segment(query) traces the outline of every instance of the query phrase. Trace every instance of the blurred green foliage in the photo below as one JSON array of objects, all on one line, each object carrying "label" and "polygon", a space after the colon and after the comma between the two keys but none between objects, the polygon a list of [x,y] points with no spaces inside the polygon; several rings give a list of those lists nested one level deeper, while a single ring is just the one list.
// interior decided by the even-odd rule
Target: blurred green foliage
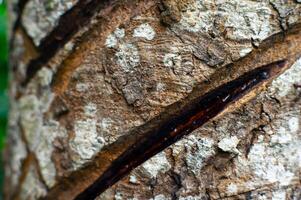
[{"label": "blurred green foliage", "polygon": [[[8,105],[7,91],[8,75],[8,52],[7,31],[6,8],[4,3],[1,1],[0,8],[0,147],[1,151],[3,149],[5,136],[7,119]],[[2,156],[0,156],[0,200],[1,200],[3,196],[2,193],[4,174],[2,160]]]},{"label": "blurred green foliage", "polygon": [[8,47],[6,33],[7,35],[6,20],[6,13],[5,4],[2,3],[0,6],[0,148],[2,149],[4,145],[4,140],[6,128],[6,123],[8,106],[7,95],[8,70]]}]

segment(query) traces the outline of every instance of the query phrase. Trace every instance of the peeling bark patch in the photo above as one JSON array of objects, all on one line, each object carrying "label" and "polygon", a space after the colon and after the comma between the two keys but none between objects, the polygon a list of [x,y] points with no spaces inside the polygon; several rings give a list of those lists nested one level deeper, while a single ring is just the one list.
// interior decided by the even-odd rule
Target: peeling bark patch
[{"label": "peeling bark patch", "polygon": [[122,27],[121,29],[117,28],[115,31],[106,38],[105,44],[108,48],[112,48],[116,46],[118,42],[118,39],[122,39],[125,35],[125,31]]},{"label": "peeling bark patch", "polygon": [[286,192],[284,191],[280,191],[282,190],[273,192],[272,196],[272,200],[285,200],[286,198]]},{"label": "peeling bark patch", "polygon": [[[9,128],[10,133],[7,140],[10,145],[9,154],[9,159],[6,164],[10,165],[5,167],[5,176],[9,178],[10,180],[11,188],[17,188],[17,186],[21,173],[21,168],[23,160],[26,158],[27,154],[25,143],[23,142],[21,138],[21,134],[17,123],[13,123],[13,121],[11,117],[9,119],[9,125],[8,130]],[[12,114],[16,114],[19,112],[16,110],[11,109],[10,113],[10,117]]]},{"label": "peeling bark patch", "polygon": [[173,68],[172,67],[176,68],[180,68],[181,66],[182,61],[181,56],[181,55],[173,53],[167,53],[169,54],[165,54],[163,60],[164,65],[167,67]]},{"label": "peeling bark patch", "polygon": [[39,83],[41,87],[45,87],[49,86],[52,80],[53,75],[53,71],[48,68],[42,68],[37,74],[37,79],[39,80],[37,80]]},{"label": "peeling bark patch", "polygon": [[140,59],[138,50],[136,46],[132,44],[130,44],[124,43],[126,44],[121,44],[118,51],[115,55],[115,58],[118,65],[126,72],[131,72],[139,63]]},{"label": "peeling bark patch", "polygon": [[138,181],[136,176],[132,175],[131,175],[129,179],[129,182],[134,184],[138,183],[136,182]]},{"label": "peeling bark patch", "polygon": [[238,190],[237,185],[233,183],[231,183],[227,188],[227,192],[230,194],[236,194]]},{"label": "peeling bark patch", "polygon": [[145,39],[149,40],[153,40],[156,34],[152,27],[148,24],[141,24],[141,25],[134,29],[133,37],[145,38]]},{"label": "peeling bark patch", "polygon": [[117,40],[115,36],[113,35],[109,35],[106,40],[105,45],[110,48],[115,47],[117,44]]},{"label": "peeling bark patch", "polygon": [[230,1],[214,1],[208,0],[206,1],[195,1],[191,4],[188,7],[182,14],[181,19],[179,23],[175,25],[178,28],[194,32],[203,32],[207,33],[213,30],[216,25],[215,22],[220,23],[217,21],[222,19],[226,20],[223,22],[227,31],[226,37],[230,39],[237,40],[248,40],[252,39],[254,40],[261,41],[266,38],[271,34],[271,29],[269,21],[270,21],[271,11],[269,4],[263,2],[245,1],[234,0]]},{"label": "peeling bark patch", "polygon": [[253,49],[254,48],[243,48],[245,49],[241,49],[239,53],[240,57],[243,57],[249,54]]},{"label": "peeling bark patch", "polygon": [[234,137],[224,138],[218,143],[218,147],[225,152],[228,152],[238,154],[239,152],[237,148],[236,148],[239,142],[239,140],[236,136],[232,136]]},{"label": "peeling bark patch", "polygon": [[125,98],[128,103],[129,104],[133,104],[138,101],[143,99],[143,90],[141,85],[139,81],[134,81],[132,82],[131,82],[125,86],[124,87],[122,90],[123,93]]},{"label": "peeling bark patch", "polygon": [[187,151],[185,159],[188,167],[195,175],[198,175],[205,164],[208,158],[214,155],[215,153],[214,141],[210,138],[206,138],[198,139],[194,136],[193,135],[189,136],[185,143],[186,151]]},{"label": "peeling bark patch", "polygon": [[74,166],[72,166],[76,169],[93,157],[95,153],[99,152],[105,144],[104,138],[100,136],[98,132],[97,131],[97,117],[96,113],[97,111],[97,107],[94,103],[89,103],[84,107],[85,115],[82,119],[75,121],[74,126],[74,130],[75,136],[70,141],[70,147],[75,153],[76,154],[72,157]]},{"label": "peeling bark patch", "polygon": [[42,116],[39,109],[39,102],[35,95],[29,95],[31,96],[26,96],[21,98],[19,102],[19,109],[21,113],[21,125],[24,130],[25,137],[26,137],[29,143],[29,148],[33,151],[38,147],[39,141],[35,139],[38,135],[40,133],[37,133],[41,130],[42,124]]},{"label": "peeling bark patch", "polygon": [[277,131],[271,138],[271,144],[262,143],[260,141],[253,146],[251,150],[249,155],[250,165],[254,172],[254,173],[258,178],[266,180],[272,183],[275,182],[279,182],[280,185],[289,185],[295,175],[293,170],[297,170],[300,166],[300,159],[299,155],[301,155],[301,141],[296,134],[296,132],[291,132],[289,128],[289,119],[299,117],[300,113],[296,112],[297,113],[287,113],[287,116],[283,116],[279,119],[274,122],[272,128]]},{"label": "peeling bark patch", "polygon": [[22,137],[22,131],[20,128],[19,117],[20,119],[20,114],[18,101],[17,101],[12,97],[16,95],[15,92],[16,85],[11,81],[11,89],[10,106],[9,108],[10,110],[8,118],[7,130],[9,133],[6,140],[6,147],[4,151],[6,151],[6,155],[4,157],[5,163],[4,167],[5,173],[5,182],[9,185],[8,192],[10,197],[15,193],[19,183],[19,179],[22,173],[22,165],[27,156],[27,152],[26,145]]},{"label": "peeling bark patch", "polygon": [[294,84],[299,82],[300,81],[301,73],[301,59],[299,59],[292,67],[278,78],[277,79],[273,81],[272,85],[269,90],[270,90],[271,93],[273,93],[278,96],[283,97],[292,93],[293,92]]},{"label": "peeling bark patch", "polygon": [[275,1],[270,0],[271,5],[273,5],[274,9],[277,10],[277,11],[279,15],[279,19],[281,23],[282,28],[286,30],[290,27],[295,24],[300,20],[301,16],[301,7],[299,3],[298,5],[298,1]]},{"label": "peeling bark patch", "polygon": [[34,199],[38,199],[44,197],[47,193],[47,191],[43,184],[39,181],[38,174],[36,170],[32,164],[27,174],[21,189],[20,198],[21,200]]},{"label": "peeling bark patch", "polygon": [[37,158],[40,166],[41,172],[44,178],[47,185],[47,186],[51,187],[55,185],[56,181],[56,171],[54,163],[51,159],[54,148],[53,143],[56,137],[65,137],[67,133],[65,129],[59,125],[60,124],[56,121],[49,121],[47,124],[43,125],[43,127],[41,131],[41,136],[40,143],[37,149],[36,150]]},{"label": "peeling bark patch", "polygon": [[[66,137],[66,131],[57,121],[49,119],[50,120],[43,120],[44,113],[48,111],[50,105],[54,98],[54,94],[50,91],[50,84],[52,80],[53,73],[50,69],[46,68],[42,68],[36,75],[29,84],[27,90],[28,94],[23,96],[18,102],[20,113],[20,121],[26,140],[28,143],[30,151],[35,152],[40,167],[41,173],[47,185],[51,187],[55,184],[56,170],[54,164],[51,159],[52,153],[54,148],[52,143],[56,137]],[[39,93],[40,89],[43,91],[41,95]]]},{"label": "peeling bark patch", "polygon": [[161,153],[160,153],[144,163],[141,167],[148,174],[149,174],[150,177],[155,178],[159,172],[165,173],[164,172],[168,171],[171,167],[171,166],[166,158],[165,153],[163,152]]}]

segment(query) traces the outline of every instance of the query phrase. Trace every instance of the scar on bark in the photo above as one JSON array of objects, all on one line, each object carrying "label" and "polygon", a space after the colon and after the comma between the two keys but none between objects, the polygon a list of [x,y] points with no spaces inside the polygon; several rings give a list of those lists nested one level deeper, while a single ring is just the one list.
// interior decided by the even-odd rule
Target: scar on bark
[{"label": "scar on bark", "polygon": [[236,102],[259,86],[274,78],[284,71],[287,61],[285,60],[281,60],[258,68],[244,74],[238,78],[222,85],[214,89],[202,96],[197,98],[187,106],[182,109],[177,115],[173,116],[162,123],[160,126],[146,132],[143,135],[136,143],[126,150],[114,161],[111,164],[99,178],[75,198],[77,200],[90,200],[94,199],[111,186],[126,175],[132,170],[150,158],[176,142],[184,136],[190,133],[212,119],[226,109],[227,107]]}]

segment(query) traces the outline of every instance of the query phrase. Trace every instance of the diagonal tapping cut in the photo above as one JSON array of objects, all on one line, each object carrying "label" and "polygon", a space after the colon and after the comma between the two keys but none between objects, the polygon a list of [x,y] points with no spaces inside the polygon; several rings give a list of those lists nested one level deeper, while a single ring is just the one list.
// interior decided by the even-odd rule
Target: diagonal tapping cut
[{"label": "diagonal tapping cut", "polygon": [[287,64],[287,60],[282,60],[260,67],[246,73],[234,80],[224,84],[193,100],[189,105],[185,106],[175,115],[163,121],[156,127],[143,133],[140,137],[132,146],[128,148],[118,157],[111,164],[94,182],[75,198],[77,200],[84,200],[94,199],[107,189],[109,187],[125,176],[133,169],[163,150],[176,142],[184,136],[190,133],[215,117],[231,105],[239,100],[247,94],[276,77],[286,69]]},{"label": "diagonal tapping cut", "polygon": [[79,2],[64,14],[60,17],[58,24],[41,42],[38,48],[40,52],[39,56],[31,61],[28,65],[26,73],[26,80],[22,84],[24,87],[32,79],[40,68],[44,65],[55,55],[57,51],[65,45],[75,33],[76,33],[90,21],[94,14],[100,11],[100,10],[104,10],[114,6],[114,5],[121,0],[79,0]]}]

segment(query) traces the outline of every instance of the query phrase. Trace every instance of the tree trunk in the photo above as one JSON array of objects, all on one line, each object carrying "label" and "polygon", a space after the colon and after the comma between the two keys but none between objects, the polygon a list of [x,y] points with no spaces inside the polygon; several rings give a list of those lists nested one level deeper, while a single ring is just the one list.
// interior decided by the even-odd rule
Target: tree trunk
[{"label": "tree trunk", "polygon": [[[301,31],[301,5],[299,0],[260,0],[256,1],[246,0],[80,0],[11,0],[9,4],[11,29],[10,112],[6,153],[5,199],[92,199],[109,200],[113,199],[153,200],[246,199],[301,199],[300,171],[301,167]],[[164,140],[157,140],[167,125],[173,127]],[[204,124],[185,119],[195,119],[205,118]],[[205,110],[190,114],[199,106]],[[212,110],[217,110],[216,114],[209,115]],[[220,98],[219,94],[229,94]],[[131,159],[126,160],[128,153]]]}]

